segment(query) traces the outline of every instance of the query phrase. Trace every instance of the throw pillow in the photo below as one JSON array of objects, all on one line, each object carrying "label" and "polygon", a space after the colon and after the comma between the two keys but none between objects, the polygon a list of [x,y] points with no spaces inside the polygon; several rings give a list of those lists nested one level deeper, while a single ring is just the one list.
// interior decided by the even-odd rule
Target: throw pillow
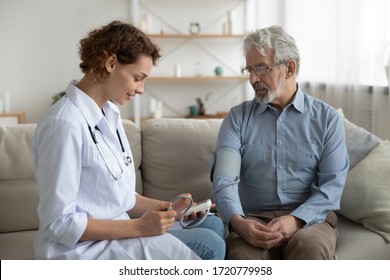
[{"label": "throw pillow", "polygon": [[341,200],[341,207],[339,213],[344,216],[383,236],[387,242],[390,242],[390,164],[390,140],[384,141],[373,150],[349,172],[347,178],[343,194]]},{"label": "throw pillow", "polygon": [[338,114],[342,117],[345,129],[345,135],[347,148],[349,156],[350,165],[349,170],[353,169],[365,156],[383,141],[375,135],[366,130],[365,129],[354,124],[347,119],[345,117],[342,110],[338,108]]}]

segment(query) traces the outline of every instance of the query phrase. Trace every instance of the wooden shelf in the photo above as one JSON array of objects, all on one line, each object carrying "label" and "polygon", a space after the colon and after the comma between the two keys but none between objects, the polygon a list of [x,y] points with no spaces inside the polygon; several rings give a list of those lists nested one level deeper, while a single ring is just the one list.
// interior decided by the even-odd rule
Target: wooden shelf
[{"label": "wooden shelf", "polygon": [[184,39],[189,38],[187,39],[197,38],[201,38],[199,39],[206,38],[241,38],[244,36],[242,35],[234,35],[216,34],[149,34],[148,36],[152,38],[163,38],[180,39]]},{"label": "wooden shelf", "polygon": [[248,80],[248,77],[244,76],[193,76],[173,77],[166,77],[162,76],[158,77],[153,77],[148,78],[148,81],[220,81],[235,80],[239,81],[244,80]]},{"label": "wooden shelf", "polygon": [[0,116],[0,125],[6,125],[19,124],[23,124],[24,122],[24,113],[22,112],[12,112],[8,113],[1,113]]}]

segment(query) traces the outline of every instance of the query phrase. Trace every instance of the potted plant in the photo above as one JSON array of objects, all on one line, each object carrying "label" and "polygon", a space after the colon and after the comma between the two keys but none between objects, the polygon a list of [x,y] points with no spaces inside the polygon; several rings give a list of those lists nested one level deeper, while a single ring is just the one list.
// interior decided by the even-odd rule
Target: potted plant
[{"label": "potted plant", "polygon": [[62,92],[60,92],[56,94],[52,97],[52,105],[54,104],[66,94],[65,90],[64,92],[63,90]]}]

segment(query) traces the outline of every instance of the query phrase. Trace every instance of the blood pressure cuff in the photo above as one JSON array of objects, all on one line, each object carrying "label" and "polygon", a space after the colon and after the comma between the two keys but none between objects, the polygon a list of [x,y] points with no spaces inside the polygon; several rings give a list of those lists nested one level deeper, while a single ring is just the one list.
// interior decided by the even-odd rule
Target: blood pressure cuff
[{"label": "blood pressure cuff", "polygon": [[240,175],[241,163],[241,154],[237,151],[231,148],[224,147],[226,148],[218,148],[214,154],[213,153],[211,172],[210,178],[213,183],[215,178],[222,176],[230,179],[235,182]]}]

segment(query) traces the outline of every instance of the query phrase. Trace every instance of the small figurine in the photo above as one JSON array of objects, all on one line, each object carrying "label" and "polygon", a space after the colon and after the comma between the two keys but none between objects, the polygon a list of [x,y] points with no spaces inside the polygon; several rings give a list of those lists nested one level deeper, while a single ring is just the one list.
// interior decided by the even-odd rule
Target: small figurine
[{"label": "small figurine", "polygon": [[198,115],[205,115],[205,109],[204,104],[201,98],[197,98],[196,100],[199,107],[199,111]]}]

